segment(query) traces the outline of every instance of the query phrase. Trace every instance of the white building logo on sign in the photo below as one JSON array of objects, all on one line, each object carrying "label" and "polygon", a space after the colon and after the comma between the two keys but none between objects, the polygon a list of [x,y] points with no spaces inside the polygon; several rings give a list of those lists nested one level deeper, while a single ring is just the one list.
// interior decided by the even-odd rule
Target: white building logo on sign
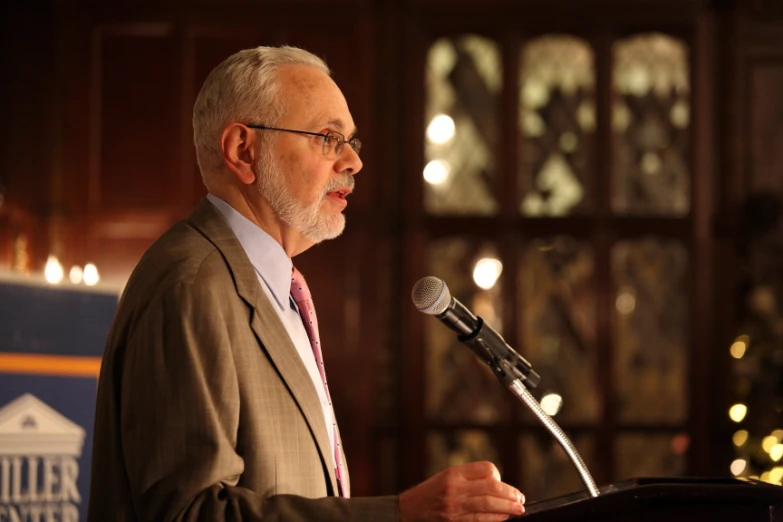
[{"label": "white building logo on sign", "polygon": [[81,455],[86,431],[28,392],[0,409],[0,522],[78,522],[81,497],[77,484],[79,469],[78,459]]}]

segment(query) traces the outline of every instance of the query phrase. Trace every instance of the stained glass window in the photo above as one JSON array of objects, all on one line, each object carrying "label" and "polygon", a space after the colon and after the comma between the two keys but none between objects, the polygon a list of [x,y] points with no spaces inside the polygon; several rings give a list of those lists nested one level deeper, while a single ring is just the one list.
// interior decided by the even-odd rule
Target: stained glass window
[{"label": "stained glass window", "polygon": [[595,103],[595,73],[593,52],[585,41],[569,36],[551,35],[538,38],[526,44],[522,50],[519,74],[519,177],[522,189],[520,211],[529,216],[560,216],[588,210],[592,207],[589,191],[593,173],[594,135],[596,126]]},{"label": "stained glass window", "polygon": [[619,214],[645,214],[675,216],[685,216],[690,211],[690,170],[689,165],[690,143],[690,91],[688,47],[681,41],[663,34],[643,34],[616,42],[614,46],[612,120],[613,150],[612,209]]},{"label": "stained glass window", "polygon": [[[459,342],[455,333],[437,321],[426,321],[426,349],[427,415],[432,420],[452,422],[471,422],[490,424],[500,421],[503,417],[506,391],[499,385],[495,376],[470,350]],[[491,244],[478,244],[468,240],[455,238],[433,242],[429,247],[430,273],[436,274],[445,281],[452,295],[458,299],[499,332],[502,332],[502,305],[500,287],[496,282],[501,269],[496,251]]]},{"label": "stained glass window", "polygon": [[485,215],[497,213],[498,208],[496,193],[497,171],[496,152],[499,132],[498,101],[502,86],[502,70],[498,45],[491,40],[473,35],[467,35],[454,38],[442,38],[432,45],[427,56],[426,76],[425,139],[425,164],[423,168],[425,209],[432,214],[472,214]]},{"label": "stained glass window", "polygon": [[502,474],[503,468],[496,444],[487,432],[480,430],[460,430],[449,432],[430,432],[427,437],[427,475],[430,476],[449,467],[477,461],[489,461],[494,463]]},{"label": "stained glass window", "polygon": [[[495,40],[470,34],[438,38],[426,52],[423,163],[424,252],[422,271],[445,279],[454,295],[506,337],[506,341],[530,361],[542,380],[532,394],[567,432],[588,464],[600,467],[597,475],[614,481],[624,477],[680,475],[685,470],[691,433],[683,432],[689,414],[690,304],[690,240],[658,236],[678,218],[686,228],[691,210],[691,55],[686,41],[651,31],[613,40],[609,53],[596,53],[593,40],[553,32],[525,40],[523,30],[519,49],[506,48],[516,39]],[[491,372],[438,321],[424,321],[423,420],[427,459],[420,465],[431,474],[451,465],[484,458],[513,468],[530,500],[543,499],[585,488],[560,446],[537,425],[536,418],[510,397]],[[499,178],[516,180],[513,197],[500,197]],[[513,309],[513,328],[503,328],[503,306]],[[480,227],[486,227],[497,240],[471,235]],[[596,459],[604,451],[611,451],[613,467]],[[504,262],[514,269],[502,276],[505,286],[497,284]],[[517,85],[518,92],[502,92],[502,85]],[[501,292],[513,279],[512,296]],[[513,126],[514,137],[502,134]]]},{"label": "stained glass window", "polygon": [[561,422],[589,422],[597,420],[599,409],[598,388],[595,378],[595,331],[594,256],[590,244],[567,236],[560,236],[549,240],[536,240],[529,243],[523,251],[519,271],[520,324],[523,337],[524,356],[529,360],[541,377],[540,395],[556,394],[563,403],[558,409],[557,420]]},{"label": "stained glass window", "polygon": [[617,480],[639,477],[663,477],[682,476],[685,472],[685,459],[690,442],[689,436],[685,433],[671,434],[646,434],[632,433],[619,435],[616,444],[616,465],[615,476]]},{"label": "stained glass window", "polygon": [[612,250],[612,270],[615,289],[614,309],[618,419],[625,422],[665,422],[676,423],[684,421],[687,413],[688,307],[686,276],[689,257],[684,246],[678,241],[649,237],[644,239],[618,242]]}]

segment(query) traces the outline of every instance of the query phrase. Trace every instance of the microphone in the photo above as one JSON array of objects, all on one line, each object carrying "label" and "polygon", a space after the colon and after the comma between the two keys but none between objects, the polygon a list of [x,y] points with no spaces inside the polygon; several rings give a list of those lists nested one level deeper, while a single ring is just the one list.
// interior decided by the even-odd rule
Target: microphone
[{"label": "microphone", "polygon": [[499,334],[479,317],[474,316],[460,301],[453,297],[442,279],[432,276],[428,276],[417,281],[412,290],[412,301],[419,311],[436,317],[443,323],[458,334],[458,340],[469,347],[478,357],[491,366],[498,366],[497,359],[505,361],[512,367],[528,388],[534,388],[540,383],[540,377],[532,368],[531,364],[509,346]]}]

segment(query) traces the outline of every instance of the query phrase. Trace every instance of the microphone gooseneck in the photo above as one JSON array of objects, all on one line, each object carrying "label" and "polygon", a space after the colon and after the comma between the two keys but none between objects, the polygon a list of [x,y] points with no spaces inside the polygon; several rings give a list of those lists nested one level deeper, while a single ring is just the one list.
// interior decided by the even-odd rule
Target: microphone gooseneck
[{"label": "microphone gooseneck", "polygon": [[490,366],[498,379],[516,396],[525,404],[550,432],[564,450],[576,469],[591,496],[597,497],[600,493],[587,467],[568,437],[551,417],[546,413],[527,388],[535,388],[541,379],[527,361],[507,344],[500,335],[480,318],[475,316],[461,303],[451,295],[444,281],[436,277],[428,276],[417,281],[412,290],[412,301],[419,311],[436,317],[447,326],[459,334],[457,339],[468,346],[481,359]]}]

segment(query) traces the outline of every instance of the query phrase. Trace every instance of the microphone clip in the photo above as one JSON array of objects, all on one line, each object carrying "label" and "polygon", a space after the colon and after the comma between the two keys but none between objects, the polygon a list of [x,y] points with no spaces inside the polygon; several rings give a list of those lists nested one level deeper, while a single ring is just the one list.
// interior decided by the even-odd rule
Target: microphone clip
[{"label": "microphone clip", "polygon": [[[533,389],[539,384],[540,378],[525,359],[509,348],[506,353],[515,360],[510,360],[492,349],[492,346],[501,343],[505,346],[505,341],[490,327],[485,327],[485,321],[478,315],[476,327],[472,332],[458,336],[458,340],[469,347],[479,358],[488,364],[499,379],[504,382],[510,378],[509,382],[518,379],[528,388]],[[510,371],[514,375],[506,375]]]}]

